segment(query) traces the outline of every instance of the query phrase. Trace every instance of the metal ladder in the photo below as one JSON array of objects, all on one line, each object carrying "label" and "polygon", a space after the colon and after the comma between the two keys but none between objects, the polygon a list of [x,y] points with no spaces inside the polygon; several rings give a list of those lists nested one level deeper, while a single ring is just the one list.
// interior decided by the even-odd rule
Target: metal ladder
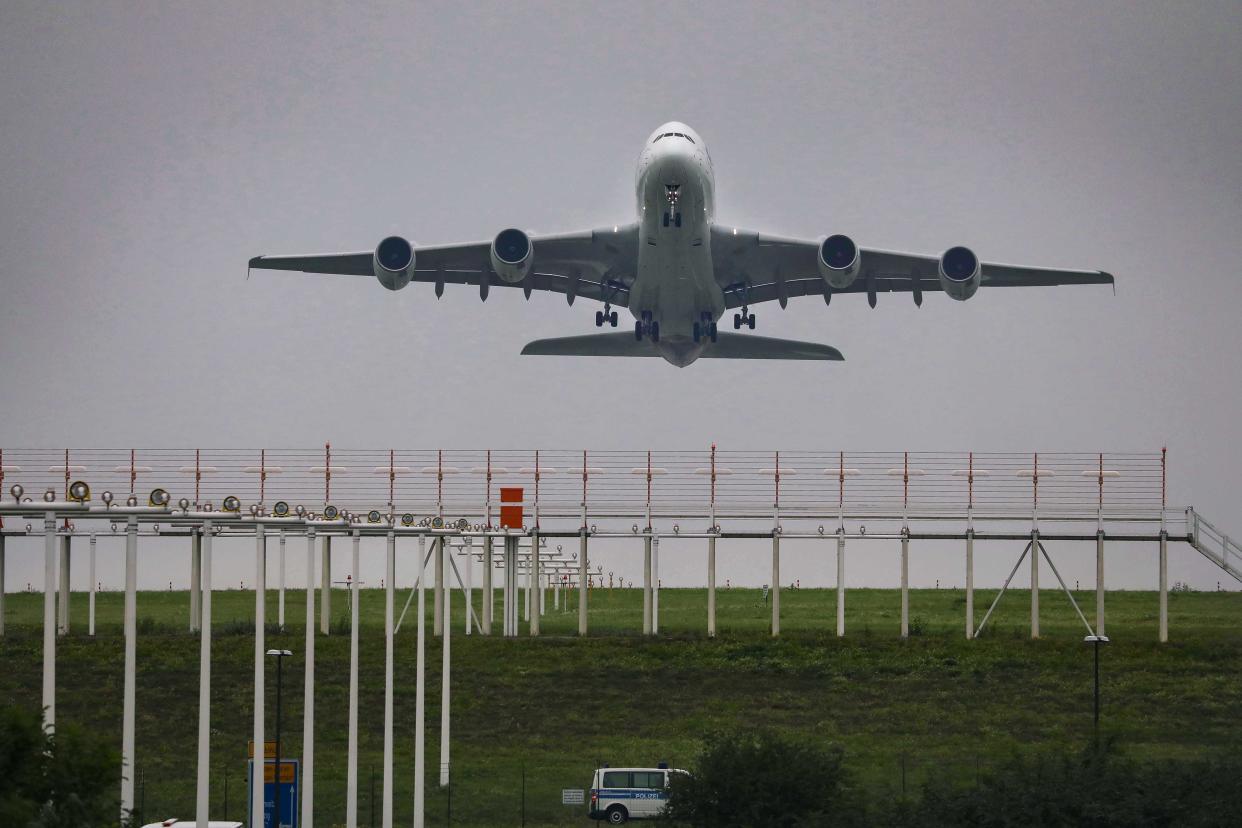
[{"label": "metal ladder", "polygon": [[1242,583],[1242,546],[1204,519],[1192,508],[1188,508],[1186,514],[1189,541],[1194,548],[1238,581]]}]

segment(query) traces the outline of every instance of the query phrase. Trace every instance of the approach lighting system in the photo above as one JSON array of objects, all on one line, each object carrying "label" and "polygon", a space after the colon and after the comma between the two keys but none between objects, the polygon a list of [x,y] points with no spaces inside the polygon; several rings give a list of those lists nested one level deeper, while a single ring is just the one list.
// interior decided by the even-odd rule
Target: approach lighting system
[{"label": "approach lighting system", "polygon": [[401,517],[401,524],[407,527],[411,526],[415,523],[414,515],[410,513],[404,513]]},{"label": "approach lighting system", "polygon": [[337,520],[340,515],[338,508],[331,505],[326,505],[323,510],[323,518],[330,521]]},{"label": "approach lighting system", "polygon": [[90,488],[88,484],[82,481],[76,481],[70,485],[68,492],[68,499],[73,502],[82,503],[90,500]]},{"label": "approach lighting system", "polygon": [[231,513],[236,513],[240,511],[241,505],[240,500],[235,496],[230,495],[225,498],[222,504],[222,510]]},{"label": "approach lighting system", "polygon": [[440,516],[434,516],[431,521],[431,527],[434,529],[444,529],[444,519]]},{"label": "approach lighting system", "polygon": [[377,510],[372,510],[368,511],[367,518],[368,523],[376,524],[380,522],[382,517],[381,513]]},{"label": "approach lighting system", "polygon": [[272,514],[277,517],[287,517],[290,511],[288,503],[282,500],[275,503],[273,507]]},{"label": "approach lighting system", "polygon": [[148,505],[154,507],[162,507],[167,506],[170,501],[170,495],[164,488],[156,488],[150,492],[149,496]]}]

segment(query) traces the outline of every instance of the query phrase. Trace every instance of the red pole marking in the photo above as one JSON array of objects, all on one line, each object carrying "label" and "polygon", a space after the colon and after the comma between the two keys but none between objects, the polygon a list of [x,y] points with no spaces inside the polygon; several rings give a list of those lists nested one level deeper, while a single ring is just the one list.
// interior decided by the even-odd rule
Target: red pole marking
[{"label": "red pole marking", "polygon": [[131,449],[130,490],[130,495],[134,494],[136,477],[135,462],[135,451]]},{"label": "red pole marking", "polygon": [[389,479],[390,483],[389,500],[389,505],[392,506],[395,502],[394,498],[395,480],[395,468],[394,463],[395,461],[394,450],[390,449],[390,462]]},{"label": "red pole marking", "polygon": [[973,451],[970,451],[968,457],[968,508],[973,508]]},{"label": "red pole marking", "polygon": [[[487,449],[486,456],[486,489],[485,502],[490,502],[490,485],[492,480],[491,465],[491,451]],[[493,528],[490,522],[491,515],[489,506],[487,517],[487,529]]]},{"label": "red pole marking", "polygon": [[1099,464],[1098,485],[1099,489],[1098,502],[1098,508],[1102,511],[1104,478],[1103,459],[1103,454],[1099,453]]},{"label": "red pole marking", "polygon": [[[3,483],[4,479],[3,460],[3,449],[0,447],[0,497],[3,497]],[[3,529],[3,517],[0,515],[0,529]]]},{"label": "red pole marking", "polygon": [[648,449],[647,456],[647,472],[646,476],[647,492],[647,502],[648,514],[650,513],[652,481],[651,460],[651,451]]},{"label": "red pole marking", "polygon": [[261,449],[260,476],[259,474],[260,482],[259,502],[262,504],[264,502],[266,473],[265,466],[265,449]]},{"label": "red pole marking", "polygon": [[195,505],[198,505],[200,501],[200,483],[201,479],[200,456],[201,450],[196,449],[195,456]]},{"label": "red pole marking", "polygon": [[442,450],[438,450],[437,481],[437,506],[439,516],[443,516],[443,501],[442,497],[443,477]]},{"label": "red pole marking", "polygon": [[903,508],[908,507],[908,483],[909,479],[908,462],[908,451],[905,451],[903,458]]},{"label": "red pole marking", "polygon": [[714,506],[715,502],[716,472],[716,443],[711,443],[711,477],[710,481],[711,491],[710,495],[711,499],[711,505]]},{"label": "red pole marking", "polygon": [[839,454],[839,509],[843,508],[843,503],[844,481],[845,477],[844,472],[844,456],[842,450]]},{"label": "red pole marking", "polygon": [[780,479],[779,451],[775,451],[775,458],[774,480],[775,492],[775,499],[774,506],[779,507]]},{"label": "red pole marking", "polygon": [[534,475],[535,483],[534,516],[534,528],[538,529],[538,511],[539,489],[540,476],[539,459],[539,450],[535,450],[535,471]]},{"label": "red pole marking", "polygon": [[1167,469],[1167,447],[1162,447],[1161,454],[1161,496],[1162,510],[1167,506],[1166,495]]},{"label": "red pole marking", "polygon": [[583,503],[584,511],[583,515],[584,525],[585,527],[586,515],[586,511],[588,487],[588,481],[587,450],[583,450],[583,470],[582,474],[583,488]]},{"label": "red pole marking", "polygon": [[1033,472],[1032,476],[1033,482],[1033,505],[1035,509],[1037,509],[1038,501],[1038,453],[1035,451],[1034,456]]},{"label": "red pole marking", "polygon": [[330,443],[325,443],[325,463],[324,467],[325,473],[325,497],[324,501],[325,505],[330,504],[330,482],[331,476],[330,447]]},{"label": "red pole marking", "polygon": [[[65,499],[68,500],[69,476],[69,452],[67,448],[64,455],[65,459],[64,471],[65,487]],[[64,521],[64,528],[69,529],[69,521],[67,516]]]}]

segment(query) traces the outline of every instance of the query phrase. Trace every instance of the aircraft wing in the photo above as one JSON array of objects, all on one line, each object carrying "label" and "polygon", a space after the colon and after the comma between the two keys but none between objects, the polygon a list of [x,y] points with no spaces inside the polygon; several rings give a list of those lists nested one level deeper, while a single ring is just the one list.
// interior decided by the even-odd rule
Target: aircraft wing
[{"label": "aircraft wing", "polygon": [[[922,292],[942,290],[938,276],[938,256],[860,248],[860,272],[854,283],[843,289],[830,288],[818,272],[818,242],[770,235],[714,225],[710,234],[717,281],[725,292],[726,306],[730,308],[777,299],[784,306],[789,298],[809,295],[820,296],[827,300],[837,293],[867,293],[874,304],[874,294],[885,292],[913,292],[919,300]],[[1114,284],[1114,276],[1102,271],[1066,270],[981,262],[981,287],[1006,287],[1105,284]]]},{"label": "aircraft wing", "polygon": [[[570,304],[579,296],[626,307],[636,267],[637,225],[630,225],[551,235],[531,235],[533,258],[530,274],[521,282],[510,285],[492,271],[490,256],[491,241],[420,247],[415,245],[415,270],[411,281],[434,284],[438,297],[449,284],[477,286],[484,299],[491,287],[515,287],[523,289],[528,297],[533,290],[564,294]],[[249,268],[374,277],[371,250],[320,255],[258,256],[249,261]]]},{"label": "aircraft wing", "polygon": [[[705,344],[698,358],[843,361],[843,356],[836,348],[818,343],[781,339],[750,334],[739,334],[719,332],[717,342]],[[637,341],[631,332],[611,332],[535,340],[529,343],[521,350],[523,355],[644,357],[661,356],[656,346],[648,340]]]}]

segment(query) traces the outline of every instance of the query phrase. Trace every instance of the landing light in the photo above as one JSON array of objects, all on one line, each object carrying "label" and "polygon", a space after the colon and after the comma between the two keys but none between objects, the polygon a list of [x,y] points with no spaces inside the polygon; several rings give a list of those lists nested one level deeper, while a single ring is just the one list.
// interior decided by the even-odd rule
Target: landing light
[{"label": "landing light", "polygon": [[164,488],[156,488],[149,493],[148,505],[154,507],[165,507],[170,501],[170,495]]},{"label": "landing light", "polygon": [[222,503],[222,510],[231,513],[235,513],[240,511],[240,500],[235,496],[227,496]]},{"label": "landing light", "polygon": [[68,488],[68,499],[73,502],[82,503],[90,499],[90,488],[88,484],[82,481],[76,481]]}]

